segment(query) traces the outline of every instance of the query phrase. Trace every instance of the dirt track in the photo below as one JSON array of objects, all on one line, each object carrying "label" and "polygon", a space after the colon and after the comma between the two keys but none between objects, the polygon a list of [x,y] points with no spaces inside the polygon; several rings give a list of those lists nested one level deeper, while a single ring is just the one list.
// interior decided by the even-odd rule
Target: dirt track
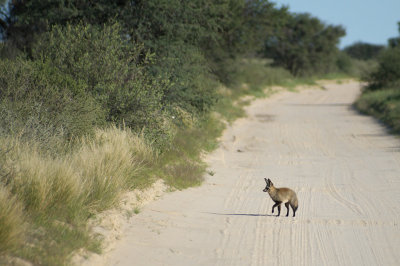
[{"label": "dirt track", "polygon": [[[268,99],[255,100],[247,109],[249,116],[236,122],[224,132],[220,148],[208,156],[209,168],[216,175],[207,177],[203,186],[183,191],[165,194],[163,198],[148,205],[137,215],[132,218],[123,238],[117,243],[115,250],[107,255],[106,265],[399,265],[400,257],[400,214],[400,143],[398,139],[387,135],[382,127],[371,118],[359,115],[350,106],[359,93],[359,83],[328,84],[325,90],[306,90],[299,93],[281,93]],[[265,187],[264,177],[271,178],[277,187],[289,187],[296,191],[299,199],[299,207],[296,218],[284,217],[287,209],[283,206],[281,217],[271,215],[272,200],[261,190]]]}]

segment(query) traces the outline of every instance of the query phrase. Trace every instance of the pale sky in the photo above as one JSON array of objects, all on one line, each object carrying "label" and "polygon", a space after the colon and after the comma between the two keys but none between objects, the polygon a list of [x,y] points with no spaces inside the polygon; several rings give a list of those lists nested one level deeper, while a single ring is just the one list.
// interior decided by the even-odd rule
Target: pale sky
[{"label": "pale sky", "polygon": [[289,7],[289,11],[296,13],[302,13],[306,12],[318,18],[322,21],[328,24],[341,25],[346,29],[346,36],[342,38],[339,46],[341,48],[359,41],[374,44],[381,44],[386,45],[389,38],[399,36],[397,21],[400,22],[400,0],[272,0],[270,1],[276,3],[278,7],[283,4]]}]

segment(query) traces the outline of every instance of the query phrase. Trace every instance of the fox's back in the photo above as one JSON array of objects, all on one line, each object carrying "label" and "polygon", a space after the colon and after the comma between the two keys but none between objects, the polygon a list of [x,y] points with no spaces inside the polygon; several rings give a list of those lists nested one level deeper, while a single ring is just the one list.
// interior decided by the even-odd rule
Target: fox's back
[{"label": "fox's back", "polygon": [[290,202],[297,203],[297,197],[296,193],[292,190],[284,187],[285,188],[276,188],[270,189],[269,194],[274,202]]}]

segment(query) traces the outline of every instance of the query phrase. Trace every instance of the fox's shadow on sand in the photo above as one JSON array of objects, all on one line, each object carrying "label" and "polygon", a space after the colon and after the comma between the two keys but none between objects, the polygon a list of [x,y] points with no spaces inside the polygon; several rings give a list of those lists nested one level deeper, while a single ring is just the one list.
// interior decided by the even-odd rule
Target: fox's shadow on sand
[{"label": "fox's shadow on sand", "polygon": [[276,215],[272,214],[260,214],[244,213],[213,213],[207,212],[207,214],[217,215],[226,216],[249,216],[258,217],[262,216],[266,217],[270,216],[268,217],[276,217]]}]

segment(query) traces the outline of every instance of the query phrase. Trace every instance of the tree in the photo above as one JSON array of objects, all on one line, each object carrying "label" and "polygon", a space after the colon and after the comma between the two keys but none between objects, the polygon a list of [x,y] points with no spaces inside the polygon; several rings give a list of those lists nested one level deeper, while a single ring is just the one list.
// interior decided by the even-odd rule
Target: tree
[{"label": "tree", "polygon": [[282,27],[278,28],[270,35],[266,37],[265,52],[265,56],[274,59],[274,64],[285,68],[295,75],[301,75],[313,73],[324,73],[330,71],[335,64],[335,56],[338,51],[337,46],[340,37],[345,36],[345,30],[340,26],[325,25],[318,19],[307,14],[287,14],[287,18],[286,22]]},{"label": "tree", "polygon": [[376,59],[379,54],[385,47],[382,45],[377,45],[359,42],[356,43],[351,45],[344,48],[344,52],[346,53],[353,58],[361,60]]},{"label": "tree", "polygon": [[[378,68],[373,72],[370,75],[367,79],[368,83],[369,83],[367,89],[370,90],[377,90],[381,89],[394,88],[398,89],[400,86],[400,47],[399,43],[400,37],[395,37],[390,39],[389,40],[389,47],[382,52],[378,58]],[[399,35],[400,33],[400,21],[399,24]]]},{"label": "tree", "polygon": [[243,33],[241,37],[243,45],[243,53],[259,55],[263,52],[266,36],[271,35],[282,27],[287,20],[288,14],[289,16],[288,8],[284,6],[279,9],[275,7],[275,4],[264,0],[246,0],[243,9],[240,24],[242,24]]},{"label": "tree", "polygon": [[9,1],[5,0],[0,0],[0,38],[3,39],[6,31],[8,27],[8,23],[9,15],[7,2]]},{"label": "tree", "polygon": [[[396,47],[400,46],[400,37],[392,37],[394,38],[390,38],[388,41],[389,47],[393,48]],[[398,28],[400,34],[400,22],[398,22]]]},{"label": "tree", "polygon": [[[14,0],[9,1],[8,14],[6,21],[6,27],[2,27],[7,38],[15,42],[18,47],[25,49],[30,47],[36,35],[49,31],[53,25],[59,25],[76,24],[83,22],[96,25],[100,25],[106,23],[112,18],[117,18],[122,9],[129,8],[131,1],[127,0],[110,1],[104,0],[91,1],[73,0],[26,0],[22,1]],[[1,0],[4,2],[7,0]]]}]

